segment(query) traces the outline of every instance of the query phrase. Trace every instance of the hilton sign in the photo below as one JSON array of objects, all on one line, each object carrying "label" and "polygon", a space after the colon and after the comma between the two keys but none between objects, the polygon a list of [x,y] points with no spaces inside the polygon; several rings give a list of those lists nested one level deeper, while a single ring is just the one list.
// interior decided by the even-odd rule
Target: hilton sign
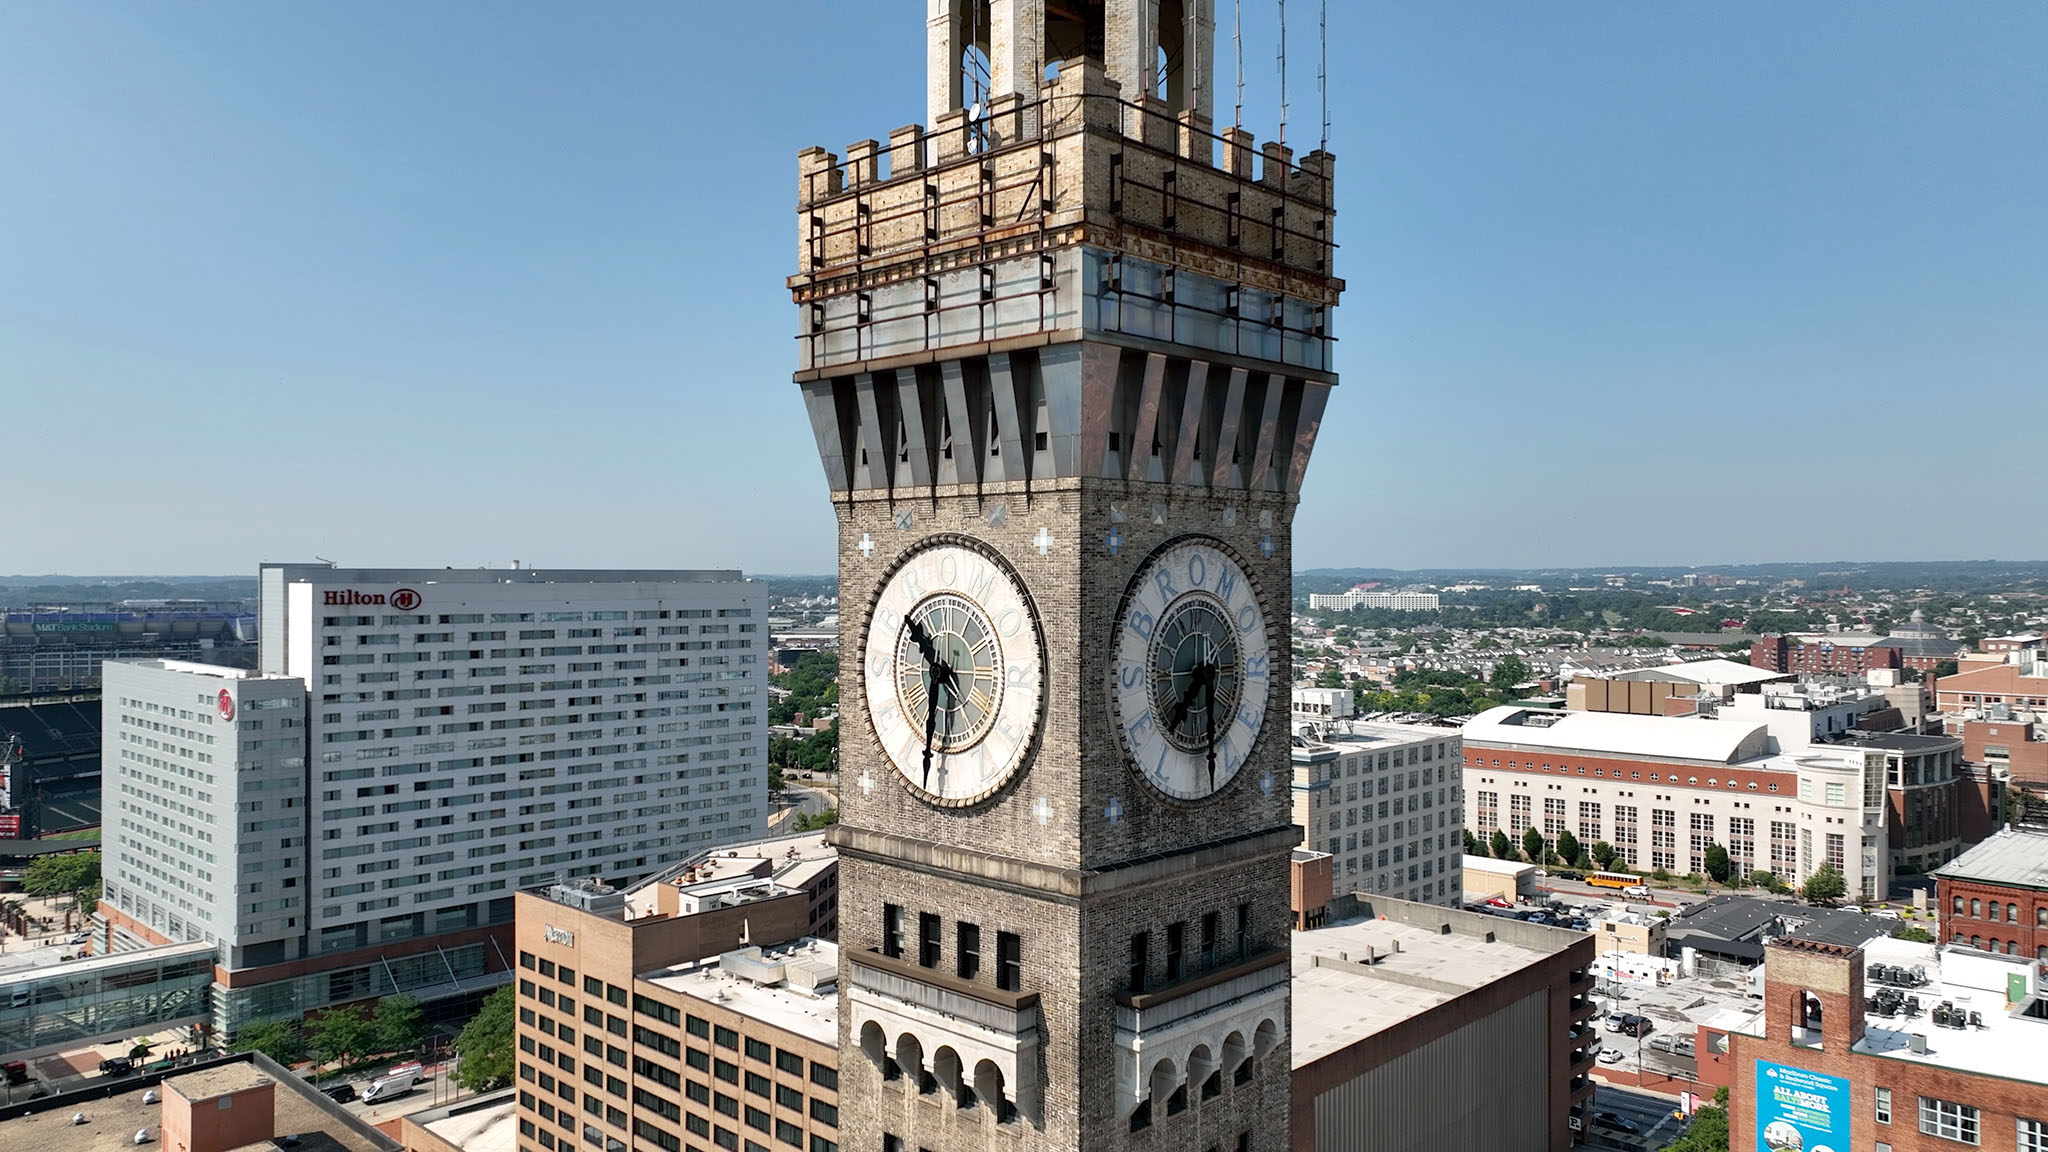
[{"label": "hilton sign", "polygon": [[323,606],[358,606],[387,605],[405,612],[419,607],[422,598],[419,593],[409,588],[401,588],[387,595],[382,593],[366,593],[351,589],[324,591]]}]

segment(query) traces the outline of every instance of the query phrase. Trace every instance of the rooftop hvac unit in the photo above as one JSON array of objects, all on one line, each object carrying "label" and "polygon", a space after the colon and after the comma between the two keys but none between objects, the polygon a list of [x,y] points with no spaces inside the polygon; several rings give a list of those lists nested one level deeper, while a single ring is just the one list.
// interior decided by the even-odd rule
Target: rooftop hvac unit
[{"label": "rooftop hvac unit", "polygon": [[550,900],[594,914],[606,915],[622,912],[626,897],[619,890],[595,880],[579,880],[554,885],[547,891]]}]

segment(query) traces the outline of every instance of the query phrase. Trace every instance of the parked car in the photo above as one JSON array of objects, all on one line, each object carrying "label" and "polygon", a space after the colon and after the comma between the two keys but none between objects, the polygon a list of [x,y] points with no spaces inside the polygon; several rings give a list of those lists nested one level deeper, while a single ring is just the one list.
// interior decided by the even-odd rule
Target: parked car
[{"label": "parked car", "polygon": [[1629,897],[1642,898],[1649,898],[1652,894],[1651,888],[1645,885],[1633,885],[1624,889],[1624,894]]},{"label": "parked car", "polygon": [[97,1067],[101,1075],[116,1076],[132,1074],[134,1070],[134,1064],[131,1058],[118,1056],[102,1060]]},{"label": "parked car", "polygon": [[11,1085],[24,1084],[28,1082],[30,1078],[29,1068],[26,1062],[17,1060],[0,1064],[0,1076],[4,1076],[5,1083]]},{"label": "parked car", "polygon": [[80,932],[72,936],[68,941],[69,944],[74,945],[83,944],[89,942],[91,936],[90,932]]},{"label": "parked car", "polygon": [[1625,1031],[1633,1018],[1631,1014],[1617,1011],[1609,1013],[1604,1022],[1605,1031],[1618,1033]]},{"label": "parked car", "polygon": [[1635,1124],[1610,1111],[1594,1112],[1592,1119],[1595,1123],[1621,1132],[1633,1134],[1638,1130]]},{"label": "parked car", "polygon": [[1674,1051],[1677,1043],[1677,1037],[1666,1035],[1658,1035],[1647,1042],[1649,1047],[1655,1050],[1669,1053]]},{"label": "parked car", "polygon": [[1650,1034],[1654,1028],[1653,1023],[1646,1017],[1639,1015],[1630,1015],[1625,1030],[1628,1034],[1639,1038]]},{"label": "parked car", "polygon": [[1696,1053],[1696,1043],[1694,1037],[1679,1037],[1673,1049],[1673,1054],[1684,1058],[1693,1058]]},{"label": "parked car", "polygon": [[323,1093],[332,1101],[343,1104],[355,1101],[358,1097],[358,1092],[353,1084],[344,1083],[324,1089]]},{"label": "parked car", "polygon": [[1555,873],[1555,878],[1563,880],[1574,881],[1584,881],[1584,873],[1574,870],[1560,870]]},{"label": "parked car", "polygon": [[1613,1065],[1621,1063],[1627,1056],[1623,1049],[1610,1047],[1602,1050],[1598,1057],[1598,1063],[1606,1065]]}]

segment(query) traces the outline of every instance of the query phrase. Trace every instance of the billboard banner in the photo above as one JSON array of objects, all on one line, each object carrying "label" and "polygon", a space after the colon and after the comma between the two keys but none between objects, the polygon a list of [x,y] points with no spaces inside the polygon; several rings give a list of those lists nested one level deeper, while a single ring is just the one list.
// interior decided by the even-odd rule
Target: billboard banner
[{"label": "billboard banner", "polygon": [[1850,1152],[1850,1095],[1848,1079],[1761,1060],[1756,1063],[1756,1147],[1764,1152]]}]

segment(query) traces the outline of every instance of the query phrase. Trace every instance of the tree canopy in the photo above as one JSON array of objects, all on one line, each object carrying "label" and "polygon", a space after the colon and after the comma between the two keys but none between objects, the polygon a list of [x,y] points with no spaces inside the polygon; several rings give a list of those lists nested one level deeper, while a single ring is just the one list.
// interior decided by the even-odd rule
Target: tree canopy
[{"label": "tree canopy", "polygon": [[95,890],[101,878],[101,854],[95,851],[55,854],[39,857],[30,864],[24,873],[22,887],[30,895],[40,897],[77,896]]},{"label": "tree canopy", "polygon": [[324,1060],[345,1064],[353,1059],[380,1052],[377,1026],[361,1004],[348,1004],[324,1010],[309,1020],[308,1037],[311,1045]]},{"label": "tree canopy", "polygon": [[505,1086],[511,1082],[514,1065],[514,990],[510,985],[497,988],[485,998],[478,1012],[457,1036],[453,1046],[460,1061],[453,1077],[461,1087],[473,1092],[484,1092]]},{"label": "tree canopy", "polygon": [[258,1051],[287,1066],[304,1058],[307,1045],[305,1033],[297,1019],[259,1021],[245,1026],[236,1033],[232,1049],[237,1052]]},{"label": "tree canopy", "polygon": [[1846,881],[1841,872],[1831,864],[1824,863],[1811,874],[1801,891],[1802,896],[1811,903],[1819,904],[1831,902],[1844,896],[1847,890]]},{"label": "tree canopy", "polygon": [[1707,844],[1704,854],[1704,866],[1711,880],[1720,883],[1726,883],[1733,874],[1733,863],[1725,847],[1716,842]]}]

